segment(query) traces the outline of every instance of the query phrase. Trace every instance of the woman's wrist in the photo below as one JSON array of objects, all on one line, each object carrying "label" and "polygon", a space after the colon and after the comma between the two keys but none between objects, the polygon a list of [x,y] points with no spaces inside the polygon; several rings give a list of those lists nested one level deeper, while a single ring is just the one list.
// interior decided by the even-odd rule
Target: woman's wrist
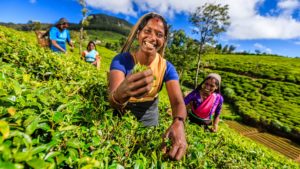
[{"label": "woman's wrist", "polygon": [[118,96],[117,91],[117,89],[113,91],[111,95],[112,100],[114,103],[115,104],[122,109],[127,105],[128,101],[124,102],[121,102],[119,98],[115,96]]},{"label": "woman's wrist", "polygon": [[173,116],[173,122],[174,122],[178,121],[183,123],[184,124],[185,123],[185,119],[183,117],[179,116],[175,116],[174,118]]}]

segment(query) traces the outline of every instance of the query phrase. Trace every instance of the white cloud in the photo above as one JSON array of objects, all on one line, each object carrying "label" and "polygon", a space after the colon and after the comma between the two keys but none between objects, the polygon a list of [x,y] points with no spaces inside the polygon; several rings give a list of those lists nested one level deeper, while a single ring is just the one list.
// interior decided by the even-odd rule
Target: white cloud
[{"label": "white cloud", "polygon": [[[258,11],[256,11],[257,6],[255,5],[259,5],[262,3],[258,0],[236,1],[233,4],[232,0],[228,2],[230,2],[230,7],[231,25],[227,33],[231,38],[236,39],[289,39],[293,38],[300,37],[300,22],[298,22],[294,19],[291,16],[287,17],[287,13],[280,15],[276,17],[272,16],[263,16],[259,15]],[[285,7],[286,11],[292,7],[285,5],[281,5],[281,8]]]},{"label": "white cloud", "polygon": [[[214,3],[229,4],[229,14],[231,18],[231,25],[227,32],[227,36],[231,39],[291,39],[300,37],[300,21],[292,17],[292,15],[300,6],[299,0],[278,0],[276,9],[270,9],[269,12],[276,11],[280,12],[278,16],[269,16],[271,15],[264,16],[260,15],[258,10],[261,5],[264,5],[265,0],[192,0],[150,0],[108,0],[87,0],[88,5],[115,13],[121,13],[130,16],[137,17],[139,13],[152,11],[157,12],[166,17],[172,18],[177,14],[182,13],[187,14],[195,10],[195,8],[202,5],[207,2]],[[133,10],[135,5],[137,10]]]},{"label": "white cloud", "polygon": [[255,48],[267,53],[272,53],[272,50],[271,49],[266,47],[259,43],[255,43],[254,46]]},{"label": "white cloud", "polygon": [[277,5],[279,8],[286,9],[297,9],[295,8],[299,7],[300,2],[297,0],[280,0]]},{"label": "white cloud", "polygon": [[29,0],[29,2],[33,4],[36,3],[36,0]]},{"label": "white cloud", "polygon": [[254,47],[259,48],[259,49],[264,48],[264,46],[258,43],[256,43],[255,42]]},{"label": "white cloud", "polygon": [[132,2],[130,1],[132,0],[108,0],[110,1],[104,0],[86,0],[87,5],[91,6],[95,8],[97,8],[108,11],[115,13],[120,13],[125,14],[136,17],[137,15],[138,14],[134,11]]},{"label": "white cloud", "polygon": [[239,44],[231,44],[237,48],[238,48],[242,46]]},{"label": "white cloud", "polygon": [[300,41],[296,41],[295,43],[296,45],[300,45]]},{"label": "white cloud", "polygon": [[281,16],[289,18],[293,13],[294,11],[300,7],[300,2],[297,0],[280,0],[277,5],[278,8],[282,10]]}]

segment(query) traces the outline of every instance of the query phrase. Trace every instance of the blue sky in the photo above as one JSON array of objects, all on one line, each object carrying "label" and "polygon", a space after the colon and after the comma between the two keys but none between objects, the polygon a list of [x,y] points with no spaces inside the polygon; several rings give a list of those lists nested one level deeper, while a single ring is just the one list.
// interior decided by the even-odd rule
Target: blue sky
[{"label": "blue sky", "polygon": [[[202,6],[205,2],[229,4],[229,14],[231,18],[231,25],[226,33],[224,33],[218,37],[219,42],[223,44],[233,45],[237,47],[236,51],[246,51],[253,52],[257,49],[263,52],[292,57],[300,56],[300,0],[162,0],[86,0],[90,13],[103,13],[125,19],[134,24],[137,20],[139,16],[146,12],[153,11],[157,12],[164,16],[173,29],[184,29],[188,35],[196,38],[195,35],[191,34],[192,26],[188,21],[189,12],[191,12],[198,6]],[[0,0],[0,22],[26,23],[30,20],[34,20],[46,23],[55,23],[59,17],[65,17],[71,22],[78,23],[81,18],[81,8],[76,0]]]}]

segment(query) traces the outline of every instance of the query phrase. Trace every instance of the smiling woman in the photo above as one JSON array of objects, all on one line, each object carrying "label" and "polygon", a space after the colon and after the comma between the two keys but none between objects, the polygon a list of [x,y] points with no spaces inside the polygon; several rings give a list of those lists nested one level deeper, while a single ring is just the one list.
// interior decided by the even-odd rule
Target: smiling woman
[{"label": "smiling woman", "polygon": [[[221,76],[215,73],[210,73],[200,84],[197,88],[187,95],[184,100],[186,105],[190,105],[191,109],[189,116],[191,122],[198,124],[202,126],[202,125],[206,128],[208,128],[208,125],[212,123],[213,125],[211,129],[212,132],[217,132],[218,128],[219,118],[223,103],[223,98],[221,94],[220,95],[221,80]],[[214,114],[214,118],[213,123],[211,119]]]},{"label": "smiling woman", "polygon": [[[120,54],[116,56],[111,63],[109,79],[109,89],[110,93],[109,98],[110,103],[117,111],[121,112],[125,109],[130,110],[144,126],[154,126],[158,125],[159,114],[158,109],[158,93],[161,89],[164,82],[166,83],[166,86],[170,100],[173,114],[173,122],[165,134],[165,138],[171,138],[172,142],[172,147],[169,153],[170,157],[179,160],[182,158],[185,153],[187,146],[184,129],[184,121],[186,118],[186,111],[178,80],[178,75],[173,65],[164,59],[164,50],[167,42],[168,28],[166,21],[163,17],[155,13],[148,13],[141,17],[140,19],[132,29]],[[133,73],[134,65],[144,65],[148,68],[139,72]],[[137,39],[139,46],[136,51],[130,51],[131,45],[135,39]]]}]

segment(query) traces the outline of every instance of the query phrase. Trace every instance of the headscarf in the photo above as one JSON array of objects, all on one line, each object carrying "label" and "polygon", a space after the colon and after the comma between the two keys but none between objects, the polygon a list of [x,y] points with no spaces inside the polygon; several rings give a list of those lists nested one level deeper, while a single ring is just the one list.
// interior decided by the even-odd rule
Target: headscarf
[{"label": "headscarf", "polygon": [[129,52],[131,46],[139,31],[141,31],[145,26],[150,19],[154,18],[158,18],[162,21],[164,25],[165,37],[165,41],[162,47],[158,52],[163,58],[164,54],[164,51],[167,44],[168,34],[169,34],[168,27],[168,26],[164,18],[160,15],[156,13],[153,12],[147,13],[141,17],[131,30],[130,34],[129,34],[125,43],[120,53]]},{"label": "headscarf", "polygon": [[55,25],[60,25],[64,23],[68,23],[68,20],[65,18],[60,18],[56,23]]},{"label": "headscarf", "polygon": [[220,89],[221,85],[221,76],[218,74],[214,73],[210,73],[207,77],[207,78],[212,77],[216,79],[216,81],[217,79],[219,84],[218,88]]},{"label": "headscarf", "polygon": [[218,86],[217,93],[220,93],[221,89],[221,76],[219,74],[213,73],[209,73],[211,74],[208,74],[206,78],[197,86],[196,90],[200,90],[203,83],[208,79],[213,78],[217,80],[218,82]]}]

